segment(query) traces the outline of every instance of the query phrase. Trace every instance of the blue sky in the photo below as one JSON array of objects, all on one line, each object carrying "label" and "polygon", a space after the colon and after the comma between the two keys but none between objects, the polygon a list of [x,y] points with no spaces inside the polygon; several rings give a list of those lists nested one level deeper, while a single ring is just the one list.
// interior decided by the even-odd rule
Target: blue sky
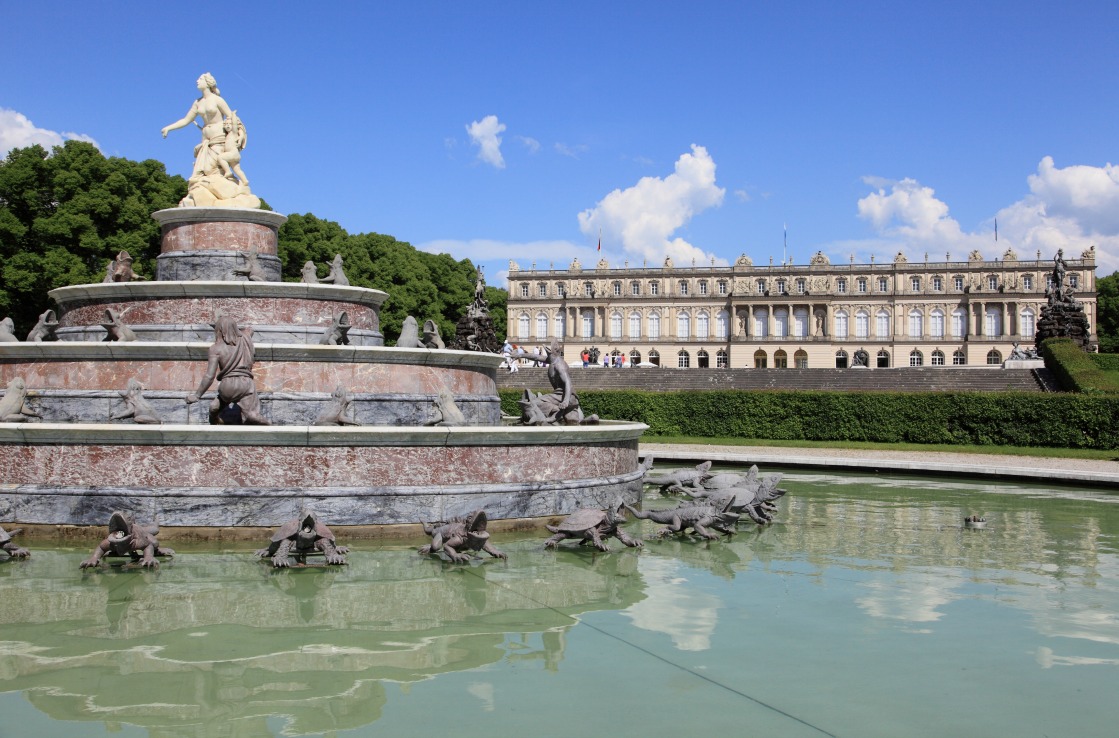
[{"label": "blue sky", "polygon": [[79,137],[94,140],[105,154],[164,161],[170,172],[188,175],[197,134],[192,127],[160,137],[159,130],[188,111],[200,72],[213,72],[224,97],[247,124],[249,140],[242,162],[256,192],[282,213],[313,213],[355,232],[374,231],[485,264],[490,283],[501,285],[510,257],[525,267],[597,262],[596,241],[612,265],[731,261],[744,252],[757,263],[782,260],[786,223],[789,258],[802,265],[819,249],[836,261],[888,259],[901,249],[911,258],[962,259],[976,247],[989,259],[1007,251],[1050,259],[1059,246],[1074,256],[1096,244],[1100,276],[1119,268],[1119,170],[1116,151],[1119,2],[1019,2],[551,3],[337,3],[240,3],[210,7],[148,3],[3,3],[6,42],[0,49],[0,148]]}]

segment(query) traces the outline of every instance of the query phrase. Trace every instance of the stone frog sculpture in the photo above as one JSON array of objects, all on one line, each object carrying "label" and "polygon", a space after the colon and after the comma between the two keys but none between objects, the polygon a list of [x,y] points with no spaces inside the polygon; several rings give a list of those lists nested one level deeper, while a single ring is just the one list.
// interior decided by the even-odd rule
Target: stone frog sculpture
[{"label": "stone frog sculpture", "polygon": [[464,516],[452,518],[450,521],[440,524],[421,523],[425,534],[432,538],[432,542],[420,548],[417,552],[422,555],[445,553],[452,562],[463,563],[476,556],[474,552],[483,551],[496,558],[507,559],[507,555],[495,548],[490,541],[490,536],[487,530],[487,516],[483,510],[476,510]]},{"label": "stone frog sculpture", "polygon": [[640,511],[626,504],[626,509],[638,519],[647,519],[668,526],[659,533],[663,537],[678,533],[686,532],[690,528],[698,535],[707,539],[717,539],[718,535],[706,529],[710,527],[728,536],[735,532],[734,527],[740,516],[729,509],[734,500],[733,496],[720,507],[704,501],[688,501],[675,508],[656,511]]},{"label": "stone frog sculpture", "polygon": [[400,335],[395,345],[400,348],[422,348],[419,338],[417,320],[412,316],[407,316],[403,322]]},{"label": "stone frog sculpture", "polygon": [[317,268],[313,261],[306,261],[301,270],[301,283],[310,284],[318,284],[319,280],[317,274]]},{"label": "stone frog sculpture", "polygon": [[14,323],[10,317],[6,317],[2,320],[0,320],[0,342],[20,342],[14,332],[15,330]]},{"label": "stone frog sculpture", "polygon": [[328,565],[346,565],[345,555],[349,552],[348,547],[338,546],[334,535],[325,523],[321,522],[313,512],[305,510],[299,516],[287,522],[272,536],[269,546],[256,551],[255,556],[262,558],[271,558],[273,567],[280,568],[292,567],[293,563],[291,556],[294,555],[299,564],[304,564],[307,556],[322,554]]},{"label": "stone frog sculpture", "polygon": [[430,426],[464,426],[469,424],[465,416],[455,402],[454,394],[448,389],[444,388],[437,395],[433,403],[436,418],[424,424]]},{"label": "stone frog sculpture", "polygon": [[119,393],[124,401],[124,408],[110,416],[111,421],[131,418],[133,422],[140,424],[161,424],[163,420],[143,395],[143,387],[136,379],[129,379],[127,388]]},{"label": "stone frog sculpture", "polygon": [[342,426],[358,426],[362,425],[355,417],[353,405],[353,395],[344,387],[339,385],[332,394],[332,399],[329,405],[322,410],[313,424],[319,426],[337,425]]},{"label": "stone frog sculpture", "polygon": [[104,316],[101,325],[107,332],[104,342],[118,341],[125,342],[138,340],[136,334],[130,327],[123,323],[119,314],[114,309],[105,309]]},{"label": "stone frog sculpture", "polygon": [[424,322],[423,327],[423,336],[421,342],[424,347],[431,349],[444,349],[445,345],[441,337],[438,326],[434,321],[429,319]]},{"label": "stone frog sculpture", "polygon": [[28,394],[25,382],[22,377],[14,377],[9,383],[6,391],[0,401],[0,422],[10,423],[36,421],[41,419],[42,415],[27,405]]},{"label": "stone frog sculpture", "polygon": [[336,254],[330,266],[328,275],[320,280],[320,282],[331,283],[337,286],[349,286],[350,282],[344,272],[343,267],[343,260],[341,254]]},{"label": "stone frog sculpture", "polygon": [[656,486],[662,494],[675,493],[688,493],[688,489],[702,491],[703,482],[710,476],[711,461],[707,461],[698,465],[693,469],[682,469],[659,473],[650,472],[645,475],[643,483],[649,485]]},{"label": "stone frog sculpture", "polygon": [[348,336],[348,332],[351,326],[348,312],[344,311],[333,319],[331,327],[325,331],[323,336],[320,341],[320,345],[348,345],[350,342]]},{"label": "stone frog sculpture", "polygon": [[629,547],[640,547],[644,544],[640,539],[632,538],[619,527],[626,521],[624,504],[620,504],[615,507],[604,509],[582,508],[577,510],[555,526],[545,525],[546,529],[555,534],[544,542],[544,548],[557,548],[560,542],[567,539],[578,539],[580,545],[592,544],[598,550],[606,552],[610,550],[604,540],[613,536]]},{"label": "stone frog sculpture", "polygon": [[158,568],[160,562],[154,557],[159,556],[171,557],[175,554],[172,549],[160,546],[157,540],[158,525],[144,526],[137,524],[131,514],[121,511],[112,512],[108,526],[109,534],[93,551],[90,557],[79,564],[81,569],[91,568],[100,566],[103,558],[107,556],[128,556],[136,563],[145,568]]},{"label": "stone frog sculpture", "polygon": [[39,342],[55,340],[55,331],[59,324],[54,311],[49,309],[40,315],[38,321],[29,333],[27,337],[27,342]]},{"label": "stone frog sculpture", "polygon": [[11,559],[22,559],[30,556],[30,550],[20,547],[12,541],[12,537],[22,532],[22,529],[14,529],[10,532],[6,531],[0,526],[0,549],[6,552]]}]

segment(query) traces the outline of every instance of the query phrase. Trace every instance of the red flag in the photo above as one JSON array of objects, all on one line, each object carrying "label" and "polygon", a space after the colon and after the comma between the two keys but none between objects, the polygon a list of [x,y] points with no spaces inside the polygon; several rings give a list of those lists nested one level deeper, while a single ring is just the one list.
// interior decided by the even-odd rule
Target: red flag
[{"label": "red flag", "polygon": [[598,241],[597,251],[601,252],[601,236]]}]

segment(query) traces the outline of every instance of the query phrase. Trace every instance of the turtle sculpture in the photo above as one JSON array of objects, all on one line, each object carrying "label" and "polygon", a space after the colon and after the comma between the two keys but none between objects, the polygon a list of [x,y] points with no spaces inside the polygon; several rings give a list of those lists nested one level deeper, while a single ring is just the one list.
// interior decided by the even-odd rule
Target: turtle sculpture
[{"label": "turtle sculpture", "polygon": [[642,483],[649,485],[656,486],[662,494],[675,493],[689,493],[689,490],[701,490],[703,482],[711,476],[709,472],[712,465],[712,461],[706,461],[696,466],[692,469],[681,469],[660,473],[647,472]]},{"label": "turtle sculpture", "polygon": [[12,541],[12,537],[22,532],[22,529],[14,529],[9,533],[0,526],[0,548],[7,553],[9,557],[13,559],[20,558],[20,559],[30,557],[30,550],[20,547]]},{"label": "turtle sculpture", "polygon": [[685,502],[675,508],[656,511],[640,511],[628,505],[625,506],[636,518],[650,520],[668,526],[659,533],[663,537],[677,533],[686,532],[689,527],[698,535],[707,539],[717,539],[718,535],[706,529],[710,527],[728,536],[734,533],[734,526],[740,517],[738,513],[729,510],[734,500],[730,498],[720,507],[708,502],[700,501]]},{"label": "turtle sculpture", "polygon": [[300,515],[282,525],[271,538],[269,546],[256,551],[255,555],[260,558],[271,558],[272,566],[278,568],[292,567],[292,554],[299,564],[305,564],[306,556],[323,554],[328,565],[346,565],[345,555],[349,551],[348,547],[338,546],[334,535],[325,523],[320,522],[313,512],[305,510]]},{"label": "turtle sculpture", "polygon": [[610,550],[603,539],[615,537],[628,547],[640,547],[644,544],[640,539],[632,538],[619,527],[626,521],[624,504],[620,504],[615,508],[609,508],[605,510],[589,508],[580,508],[568,516],[556,526],[546,525],[547,529],[555,534],[544,542],[544,548],[557,548],[559,543],[566,539],[579,539],[579,545],[591,544],[596,548],[607,553]]},{"label": "turtle sculpture", "polygon": [[80,563],[80,569],[99,567],[105,556],[129,556],[134,564],[138,562],[143,568],[158,568],[160,562],[154,557],[159,556],[170,557],[174,555],[173,549],[160,546],[156,538],[159,529],[157,525],[144,526],[137,524],[131,514],[121,511],[114,511],[110,517],[108,526],[109,534],[94,550],[89,558]]},{"label": "turtle sculpture", "polygon": [[477,556],[473,552],[484,551],[494,558],[507,559],[506,555],[491,544],[489,534],[486,529],[488,520],[484,510],[476,510],[464,516],[456,517],[444,523],[436,524],[421,523],[425,534],[432,538],[432,542],[417,551],[422,555],[445,553],[452,562],[463,563]]}]

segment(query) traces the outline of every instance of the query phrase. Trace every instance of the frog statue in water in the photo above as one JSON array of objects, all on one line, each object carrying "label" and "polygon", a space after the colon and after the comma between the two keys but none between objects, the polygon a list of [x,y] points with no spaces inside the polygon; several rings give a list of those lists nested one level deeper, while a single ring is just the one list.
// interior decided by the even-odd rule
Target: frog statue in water
[{"label": "frog statue in water", "polygon": [[299,516],[285,523],[272,537],[268,547],[256,551],[255,555],[261,558],[271,558],[273,567],[282,568],[293,566],[293,562],[289,555],[294,555],[298,563],[304,563],[307,555],[323,554],[328,565],[343,565],[347,563],[344,554],[349,552],[348,547],[338,546],[334,535],[325,523],[320,522],[313,512],[306,510]]},{"label": "frog statue in water", "polygon": [[131,514],[119,510],[111,514],[109,522],[109,535],[95,548],[90,557],[79,564],[82,569],[99,567],[104,556],[130,556],[133,562],[137,562],[144,568],[158,568],[159,563],[155,556],[173,556],[175,552],[171,548],[160,547],[156,537],[158,533],[158,525],[142,526],[137,524]]}]

